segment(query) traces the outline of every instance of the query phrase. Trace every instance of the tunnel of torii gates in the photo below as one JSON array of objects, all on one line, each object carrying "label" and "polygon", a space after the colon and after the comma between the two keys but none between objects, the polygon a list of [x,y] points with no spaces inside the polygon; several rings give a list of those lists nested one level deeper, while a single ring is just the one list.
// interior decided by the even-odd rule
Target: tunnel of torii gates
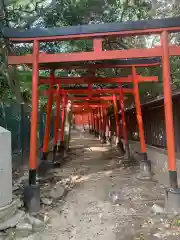
[{"label": "tunnel of torii gates", "polygon": [[[24,195],[25,203],[29,211],[37,211],[40,207],[40,192],[38,184],[36,181],[37,167],[37,134],[38,112],[38,88],[40,83],[49,85],[49,89],[41,93],[48,96],[48,102],[45,132],[43,150],[43,158],[47,159],[49,134],[50,115],[54,98],[56,102],[56,114],[55,125],[54,146],[56,149],[58,134],[58,120],[60,116],[59,107],[60,102],[63,102],[60,141],[63,146],[64,138],[64,125],[65,107],[68,101],[69,95],[86,95],[90,100],[81,100],[74,98],[74,103],[73,111],[78,113],[79,109],[83,108],[89,111],[89,119],[92,130],[96,132],[105,129],[101,127],[105,122],[101,116],[106,116],[105,112],[108,106],[109,99],[113,101],[115,114],[116,128],[116,135],[119,136],[120,129],[117,116],[117,98],[121,103],[121,112],[123,124],[123,135],[127,147],[128,143],[124,106],[124,95],[133,94],[135,99],[137,120],[141,147],[141,170],[145,172],[150,168],[150,162],[147,155],[138,87],[138,82],[157,81],[157,77],[149,77],[137,76],[136,67],[146,67],[156,65],[162,66],[164,92],[165,114],[166,131],[168,158],[169,186],[166,190],[165,199],[166,208],[172,210],[180,211],[180,191],[178,187],[175,151],[174,129],[173,122],[169,56],[180,56],[180,46],[172,45],[169,44],[168,35],[180,31],[180,17],[175,18],[148,20],[120,23],[95,24],[57,28],[51,28],[47,29],[35,28],[28,30],[4,28],[3,35],[15,44],[24,43],[33,43],[33,53],[22,56],[15,56],[10,53],[8,59],[8,65],[15,65],[26,64],[32,67],[32,108],[29,167],[29,184],[24,189]],[[135,48],[131,49],[115,50],[103,50],[103,42],[106,38],[121,37],[126,37],[152,34],[159,35],[161,42],[160,46],[152,48],[142,49]],[[74,78],[55,78],[54,71],[58,69],[87,69],[87,71],[95,73],[96,69],[103,68],[122,68],[128,66],[131,70],[131,76],[114,78],[98,78],[95,76],[90,76]],[[87,52],[59,53],[47,53],[40,51],[40,42],[46,42],[76,40],[91,39],[93,46],[92,50]],[[118,88],[114,89],[92,89],[92,83],[118,83]],[[49,69],[51,72],[49,79],[41,79],[39,83],[39,69]],[[70,83],[88,84],[88,88],[74,89],[66,87],[62,87],[63,84],[72,84]],[[132,89],[126,88],[122,85],[128,82],[132,82]],[[94,99],[98,104],[90,103]],[[99,99],[96,98],[99,94]],[[57,86],[55,90],[54,85]]]}]

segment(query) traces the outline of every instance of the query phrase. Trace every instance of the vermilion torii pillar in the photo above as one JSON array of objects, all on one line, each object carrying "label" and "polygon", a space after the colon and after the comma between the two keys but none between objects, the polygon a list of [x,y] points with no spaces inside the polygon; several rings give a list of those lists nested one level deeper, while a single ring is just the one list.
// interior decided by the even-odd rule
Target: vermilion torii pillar
[{"label": "vermilion torii pillar", "polygon": [[95,112],[95,136],[98,137],[99,136],[98,129],[98,112]]},{"label": "vermilion torii pillar", "polygon": [[96,136],[99,138],[100,134],[100,122],[99,109],[97,108],[96,118],[97,126]]},{"label": "vermilion torii pillar", "polygon": [[87,114],[88,118],[88,123],[89,129],[89,133],[91,133],[91,125],[90,112]]},{"label": "vermilion torii pillar", "polygon": [[[171,85],[171,81],[169,55],[168,46],[169,48],[168,34],[167,30],[162,32],[161,37],[161,41],[163,52],[162,64],[164,88],[164,103],[165,115],[166,135],[167,146],[168,156],[168,164],[169,178],[170,188],[175,189],[172,192],[169,188],[167,191],[167,198],[174,197],[173,195],[175,195],[179,196],[180,192],[178,188],[177,173],[175,149],[174,131],[173,120],[172,102]],[[170,200],[170,205],[173,205],[173,204]],[[180,210],[180,203],[178,207]],[[176,205],[175,201],[174,205]]]},{"label": "vermilion torii pillar", "polygon": [[93,129],[94,129],[93,125],[93,121],[92,110],[90,110],[90,115],[91,129],[91,133],[93,133]]},{"label": "vermilion torii pillar", "polygon": [[143,122],[142,115],[140,99],[139,92],[138,82],[136,76],[136,68],[134,65],[132,68],[133,81],[134,89],[134,94],[136,109],[137,122],[139,131],[140,142],[141,148],[141,154],[140,152],[141,158],[140,166],[142,177],[143,178],[150,179],[151,177],[151,163],[148,159],[146,147],[145,139]]},{"label": "vermilion torii pillar", "polygon": [[[47,109],[46,116],[45,130],[44,137],[43,147],[42,160],[47,160],[48,155],[49,151],[49,142],[50,130],[51,116],[52,112],[53,98],[53,93],[51,90],[48,97]],[[54,71],[51,71],[50,76],[50,83],[51,81],[50,90],[54,89],[53,88],[54,76]]]},{"label": "vermilion torii pillar", "polygon": [[102,121],[102,143],[106,143],[106,130],[105,127],[106,129],[105,120],[105,112],[103,108],[103,105],[101,105],[101,109]]},{"label": "vermilion torii pillar", "polygon": [[94,133],[95,129],[94,123],[94,119],[93,110],[91,111],[91,115],[92,129],[92,133]]},{"label": "vermilion torii pillar", "polygon": [[109,125],[108,112],[106,107],[105,112],[105,138],[106,142],[109,142]]},{"label": "vermilion torii pillar", "polygon": [[94,125],[94,135],[97,136],[97,121],[96,116],[97,118],[96,113],[94,109],[93,113]]},{"label": "vermilion torii pillar", "polygon": [[99,137],[101,140],[102,136],[102,120],[101,107],[98,107],[99,123]]},{"label": "vermilion torii pillar", "polygon": [[120,86],[120,94],[119,98],[121,113],[122,123],[123,131],[123,135],[125,143],[125,148],[126,154],[125,158],[130,159],[130,151],[128,137],[127,127],[126,123],[125,114],[124,97],[124,94],[122,90],[122,86]]},{"label": "vermilion torii pillar", "polygon": [[63,97],[62,103],[63,101],[62,108],[61,123],[60,139],[60,145],[58,151],[63,155],[62,158],[64,155],[65,146],[64,143],[64,134],[65,120],[65,116],[66,108],[68,101],[68,99],[67,94],[64,94]]},{"label": "vermilion torii pillar", "polygon": [[121,143],[120,128],[120,124],[118,116],[118,111],[117,102],[117,98],[115,94],[113,96],[114,114],[115,118],[116,130],[116,145],[120,151],[120,155],[124,155],[124,151],[122,141]]},{"label": "vermilion torii pillar", "polygon": [[90,123],[90,133],[93,133],[93,122],[92,111],[91,109],[89,113]]},{"label": "vermilion torii pillar", "polygon": [[[54,136],[53,145],[54,143],[53,150],[53,161],[55,164],[56,160],[56,155],[58,147],[57,145],[58,143],[59,130],[60,114],[60,105],[61,99],[60,94],[58,94],[58,95],[56,99],[56,114],[54,124]],[[60,84],[58,84],[57,92],[59,93],[59,91],[60,93]]]},{"label": "vermilion torii pillar", "polygon": [[37,142],[38,122],[38,88],[39,68],[39,42],[36,40],[34,40],[33,45],[33,62],[32,83],[32,105],[31,126],[30,145],[30,149],[29,170],[29,185],[24,187],[24,202],[29,212],[34,213],[38,212],[40,209],[40,189],[36,182],[37,166]]}]

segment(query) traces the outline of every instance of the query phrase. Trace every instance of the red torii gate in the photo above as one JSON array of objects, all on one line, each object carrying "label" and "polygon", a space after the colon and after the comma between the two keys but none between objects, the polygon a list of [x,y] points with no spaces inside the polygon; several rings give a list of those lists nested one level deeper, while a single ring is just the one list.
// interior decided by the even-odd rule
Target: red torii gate
[{"label": "red torii gate", "polygon": [[[46,121],[46,125],[44,138],[43,151],[42,159],[47,161],[48,151],[49,153],[48,147],[49,141],[50,123],[51,115],[53,100],[53,95],[56,95],[56,98],[58,102],[56,108],[57,110],[58,108],[60,99],[60,95],[65,96],[70,93],[73,94],[92,94],[90,95],[96,94],[100,94],[109,93],[113,94],[116,93],[120,93],[120,89],[119,88],[113,89],[96,89],[92,90],[86,89],[60,89],[60,86],[58,86],[58,90],[52,89],[45,91],[42,92],[42,94],[47,95],[49,96],[48,101],[47,114]],[[55,124],[55,131],[56,133],[54,138],[53,159],[54,161],[57,150],[57,139],[58,133],[57,135],[58,130],[58,126],[59,125]],[[64,147],[64,142],[63,144],[64,139],[63,134],[64,136],[64,131],[62,127],[60,135],[61,136],[60,145],[61,151]],[[120,143],[120,133],[118,129],[116,132],[117,140],[117,144]],[[122,90],[122,92],[127,93],[133,93],[133,89],[126,89],[126,88]],[[64,106],[63,108],[62,123],[64,122]],[[59,117],[59,112],[55,115]],[[58,120],[56,117],[56,122],[57,124]],[[96,134],[97,136],[97,132],[96,130]],[[114,113],[117,114],[117,113],[118,112]]]},{"label": "red torii gate", "polygon": [[[96,137],[101,137],[102,143],[105,143],[106,141],[106,137],[105,132],[106,132],[105,128],[108,127],[107,112],[106,113],[107,109],[110,105],[109,103],[104,103],[106,102],[100,103],[89,103],[77,102],[79,103],[75,103],[73,107],[74,112],[79,113],[77,117],[78,119],[78,125],[82,126],[84,122],[83,121],[83,116],[85,112],[85,115],[88,111],[88,122],[90,133],[94,133]],[[90,113],[90,117],[89,115]]]},{"label": "red torii gate", "polygon": [[[84,84],[103,83],[130,83],[133,81],[133,77],[134,76],[130,75],[126,77],[113,77],[109,78],[92,76],[80,77],[55,77],[53,81],[53,84]],[[146,76],[138,75],[137,73],[137,81],[140,82],[156,82],[158,81],[158,77],[156,76]],[[41,76],[40,80],[40,84],[52,84],[52,83],[49,78],[42,78]]]},{"label": "red torii gate", "polygon": [[[102,78],[93,76],[89,77],[73,77],[59,78],[52,76],[48,79],[40,79],[40,84],[49,84],[51,88],[48,90],[43,92],[42,94],[46,95],[53,94],[63,94],[61,95],[67,94],[67,92],[71,94],[86,94],[91,95],[101,93],[115,94],[115,93],[119,94],[120,93],[119,89],[95,89],[93,90],[90,85],[93,83],[100,82],[112,82],[121,83],[126,82],[124,83],[132,82],[132,75],[127,76],[129,77],[118,78],[120,77],[112,78]],[[71,84],[76,83],[81,84],[85,82],[88,83],[88,89],[62,89],[62,87],[60,91],[60,83],[63,84]],[[145,76],[137,75],[137,81],[140,82],[157,82],[158,80],[157,76]],[[46,143],[44,145],[42,158],[47,160],[48,148],[48,137],[45,138]],[[120,138],[119,136],[120,132],[118,126],[117,127],[116,131],[117,137],[117,142],[120,143]],[[123,89],[123,92],[128,93],[133,93],[133,89]],[[51,89],[54,84],[58,84],[59,90],[59,91],[54,90],[56,89]],[[57,148],[57,140],[55,140],[54,143],[54,152],[56,152]],[[126,156],[130,156],[129,149],[128,145],[126,148],[128,152]],[[61,140],[61,145],[63,148],[63,143]],[[48,123],[50,124],[50,115]],[[49,135],[48,131],[44,132]],[[61,136],[63,133],[63,131],[61,131]],[[118,121],[116,121],[116,124],[118,124]],[[127,139],[125,142],[128,143]],[[117,112],[114,114],[117,115]],[[52,103],[49,104],[52,105]],[[116,119],[118,119],[117,116]],[[54,159],[55,155],[53,158]]]},{"label": "red torii gate", "polygon": [[[180,210],[179,201],[179,192],[177,180],[177,173],[175,153],[174,134],[171,93],[170,80],[170,71],[169,56],[180,56],[180,46],[169,46],[168,35],[171,32],[180,32],[180,18],[173,18],[171,19],[162,19],[148,20],[126,23],[127,24],[120,23],[100,24],[97,29],[97,25],[88,25],[81,28],[81,26],[69,27],[67,32],[65,28],[53,29],[49,30],[33,29],[24,32],[13,29],[7,29],[3,30],[4,36],[15,42],[33,42],[33,53],[23,56],[9,56],[8,61],[9,65],[28,64],[32,64],[33,71],[32,84],[32,122],[31,129],[30,152],[29,179],[29,185],[25,191],[32,192],[28,196],[27,204],[30,210],[38,209],[39,205],[39,200],[38,195],[39,189],[36,183],[37,158],[36,154],[37,146],[38,98],[38,72],[40,68],[43,68],[43,64],[58,63],[67,63],[71,64],[75,62],[77,63],[85,61],[98,61],[116,59],[124,59],[158,57],[162,57],[162,63],[164,87],[165,114],[168,157],[169,182],[170,186],[166,191],[166,201],[168,210]],[[141,49],[116,50],[104,51],[102,47],[103,38],[107,36],[127,36],[142,35],[145,34],[158,34],[161,38],[161,46],[157,48]],[[69,53],[58,53],[54,54],[40,53],[39,50],[39,43],[45,41],[63,40],[72,39],[86,39],[91,38],[93,42],[93,51],[89,52]],[[144,139],[144,130],[140,127],[142,124],[142,118],[139,95],[138,92],[138,85],[136,69],[136,64],[130,64],[132,68],[132,72],[137,115],[141,144],[141,150],[143,154],[143,164],[148,165],[145,158],[147,158],[146,147]]]},{"label": "red torii gate", "polygon": [[[40,80],[40,84],[49,84],[51,88],[48,90],[43,92],[44,95],[47,95],[51,93],[49,92],[52,91],[54,92],[51,94],[56,94],[56,90],[52,90],[51,89],[53,85],[58,84],[79,84],[88,83],[88,89],[81,90],[79,89],[70,89],[66,90],[62,89],[57,93],[60,94],[64,94],[68,92],[68,93],[72,94],[86,94],[91,95],[99,93],[102,93],[102,89],[96,89],[92,90],[91,84],[94,83],[113,83],[111,82],[120,83],[128,83],[132,82],[134,76],[130,75],[127,77],[123,77],[105,78],[93,76],[77,77],[62,77],[56,78],[58,77],[53,77],[49,79],[47,78],[41,78]],[[145,76],[137,75],[136,77],[138,82],[157,82],[158,80],[157,76]],[[115,93],[119,93],[119,89],[105,89],[104,88],[103,93],[114,94]],[[123,89],[124,92],[129,93],[133,93],[133,90],[129,89]],[[46,159],[47,157],[47,152],[43,153],[43,158]],[[46,148],[45,147],[44,151],[48,151],[47,147],[49,143],[45,144]],[[129,147],[126,147],[128,154],[126,155],[130,156],[129,151]],[[151,65],[159,65],[159,62],[155,63],[151,63]],[[118,135],[119,133],[118,125],[116,131]],[[57,146],[55,144],[54,148],[56,153]],[[142,66],[147,66],[147,63],[146,65],[142,64]],[[128,65],[129,68],[132,65]],[[62,141],[60,145],[63,145]],[[117,125],[118,121],[116,121]],[[116,119],[118,119],[117,116]],[[100,66],[102,65],[97,65]],[[60,85],[59,86],[60,89]]]}]

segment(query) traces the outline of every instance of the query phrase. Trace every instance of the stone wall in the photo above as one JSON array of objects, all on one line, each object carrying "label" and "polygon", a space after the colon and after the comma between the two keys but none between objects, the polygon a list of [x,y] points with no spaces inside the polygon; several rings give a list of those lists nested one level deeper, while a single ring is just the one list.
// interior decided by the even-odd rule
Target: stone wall
[{"label": "stone wall", "polygon": [[[162,149],[148,145],[147,146],[148,159],[151,160],[152,164],[152,171],[155,175],[155,178],[162,184],[166,186],[169,182],[168,167],[168,160],[167,151],[164,149]],[[137,152],[140,152],[140,142],[138,141],[130,141],[130,146],[131,154],[137,157],[138,159],[138,155]],[[178,180],[180,183],[180,157],[178,154],[177,159],[177,172],[179,173],[179,177]]]}]

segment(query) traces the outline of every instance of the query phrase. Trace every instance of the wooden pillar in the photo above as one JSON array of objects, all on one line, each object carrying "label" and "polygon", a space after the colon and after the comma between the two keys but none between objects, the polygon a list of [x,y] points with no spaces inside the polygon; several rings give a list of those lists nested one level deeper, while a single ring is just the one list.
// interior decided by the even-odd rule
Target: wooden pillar
[{"label": "wooden pillar", "polygon": [[[98,114],[99,113],[95,112],[95,135],[97,138],[98,134]],[[97,110],[96,109],[96,111],[97,111]]]},{"label": "wooden pillar", "polygon": [[141,149],[141,153],[139,153],[141,158],[140,165],[140,178],[145,179],[151,179],[152,176],[151,171],[151,161],[149,160],[148,159],[146,148],[145,137],[144,133],[144,129],[142,115],[140,100],[138,82],[137,78],[136,69],[134,65],[132,68],[132,72],[134,88],[134,93],[136,108],[136,113],[137,121],[139,132],[140,141]]},{"label": "wooden pillar", "polygon": [[64,134],[64,139],[66,153],[69,149],[70,136],[71,132],[72,118],[72,100],[67,98],[66,104],[65,119]]},{"label": "wooden pillar", "polygon": [[136,109],[137,124],[138,124],[139,133],[141,148],[141,152],[143,156],[144,160],[147,160],[147,156],[146,147],[144,131],[142,115],[140,100],[139,91],[137,76],[136,71],[136,69],[133,65],[132,70],[132,72],[134,88],[134,93]]},{"label": "wooden pillar", "polygon": [[93,125],[93,133],[96,134],[96,127],[95,114],[93,109],[92,113]]},{"label": "wooden pillar", "polygon": [[114,112],[115,117],[116,129],[116,145],[119,151],[119,153],[122,157],[124,155],[125,151],[123,145],[123,143],[121,141],[120,129],[120,125],[118,117],[118,113],[117,100],[115,93],[113,96]]},{"label": "wooden pillar", "polygon": [[[53,94],[51,90],[48,97],[47,109],[46,116],[46,118],[45,129],[43,145],[43,149],[42,160],[47,160],[47,158],[49,151],[49,140],[50,132],[51,116],[52,112],[53,98]],[[54,72],[51,72],[50,77],[50,90],[54,89],[53,88],[54,76]]]},{"label": "wooden pillar", "polygon": [[39,42],[36,40],[34,40],[33,47],[33,63],[32,82],[32,107],[31,122],[31,126],[30,145],[30,150],[29,169],[29,185],[36,185],[36,181],[37,163],[37,144],[38,116],[38,88],[39,68]]},{"label": "wooden pillar", "polygon": [[91,112],[88,112],[88,119],[89,129],[89,133],[93,132],[92,131],[92,127],[91,116]]},{"label": "wooden pillar", "polygon": [[108,112],[106,108],[105,110],[105,134],[106,140],[110,141],[108,140],[110,140],[109,131],[109,125]]},{"label": "wooden pillar", "polygon": [[[37,167],[37,152],[38,148],[37,143],[38,121],[38,89],[39,67],[39,42],[36,40],[34,40],[33,45],[33,51],[32,58],[33,56],[32,77],[32,106],[31,123],[30,144],[30,148],[29,169],[29,184],[24,186],[23,193],[23,197],[24,205],[30,214],[33,213],[33,214],[39,212],[40,208],[40,188],[36,181]],[[23,130],[26,131],[26,129]]]},{"label": "wooden pillar", "polygon": [[124,99],[124,95],[122,87],[120,85],[120,94],[119,98],[120,104],[121,113],[122,123],[122,128],[123,134],[125,145],[126,156],[129,160],[130,156],[130,151],[129,146],[128,135],[126,121],[125,114]]},{"label": "wooden pillar", "polygon": [[99,136],[101,139],[102,135],[102,120],[101,107],[98,107],[99,121]]},{"label": "wooden pillar", "polygon": [[65,93],[63,96],[62,105],[62,109],[61,124],[60,139],[60,148],[61,150],[64,149],[64,135],[65,119],[65,114],[67,102],[67,96]]},{"label": "wooden pillar", "polygon": [[100,112],[100,108],[98,107],[97,109],[98,113],[97,111],[98,121],[98,137],[100,137],[101,133],[101,123]]},{"label": "wooden pillar", "polygon": [[102,104],[102,111],[101,109],[103,118],[103,122],[102,125],[103,123],[102,129],[103,127],[103,135],[102,138],[103,136],[102,143],[106,143],[106,120],[107,122],[106,117],[106,108],[104,107],[103,106]]},{"label": "wooden pillar", "polygon": [[54,140],[53,145],[54,143],[53,150],[53,161],[55,161],[57,149],[58,148],[57,146],[59,133],[59,129],[60,115],[60,103],[61,99],[60,94],[60,84],[58,84],[57,92],[56,101],[56,114],[54,124]]},{"label": "wooden pillar", "polygon": [[103,107],[101,104],[100,108],[101,120],[101,133],[103,139],[104,136],[104,118]]},{"label": "wooden pillar", "polygon": [[78,112],[78,129],[80,129],[80,114]]},{"label": "wooden pillar", "polygon": [[115,94],[113,95],[113,99],[114,113],[116,128],[116,144],[118,144],[120,140],[120,131],[119,127],[120,129],[118,118],[118,114],[117,99]]},{"label": "wooden pillar", "polygon": [[91,125],[90,130],[92,134],[93,132],[93,124],[92,113],[92,109],[89,114],[90,122]]},{"label": "wooden pillar", "polygon": [[168,167],[169,175],[170,187],[174,188],[175,190],[178,186],[177,175],[176,161],[175,150],[174,129],[173,122],[172,99],[171,88],[170,71],[170,68],[168,48],[169,44],[168,37],[168,32],[164,30],[161,36],[161,40],[163,52],[162,64],[163,76],[164,97],[165,116],[166,134],[167,147],[168,155]]}]

